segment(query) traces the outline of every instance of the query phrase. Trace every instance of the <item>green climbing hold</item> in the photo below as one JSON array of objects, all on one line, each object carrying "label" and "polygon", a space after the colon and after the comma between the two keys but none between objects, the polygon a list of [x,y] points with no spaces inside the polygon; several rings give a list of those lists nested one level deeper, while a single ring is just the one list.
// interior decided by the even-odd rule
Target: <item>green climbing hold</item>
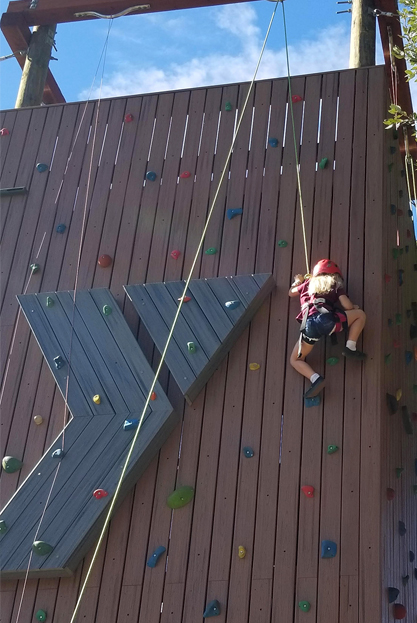
[{"label": "green climbing hold", "polygon": [[2,462],[2,466],[5,472],[10,474],[20,470],[24,463],[15,457],[7,456],[3,458]]},{"label": "green climbing hold", "polygon": [[298,603],[299,608],[304,612],[308,612],[310,610],[311,606],[310,602],[303,600]]},{"label": "green climbing hold", "polygon": [[396,325],[401,325],[402,321],[402,315],[401,313],[397,313],[396,315],[395,313],[395,319]]},{"label": "green climbing hold", "polygon": [[284,240],[279,240],[278,242],[278,246],[282,248],[284,248],[288,246],[288,242]]},{"label": "green climbing hold", "polygon": [[417,384],[414,384],[413,387],[413,393],[416,394],[417,394]]},{"label": "green climbing hold", "polygon": [[399,255],[399,251],[398,248],[394,248],[393,247],[392,252],[393,259],[397,259]]},{"label": "green climbing hold", "polygon": [[172,509],[177,509],[182,507],[189,503],[193,499],[194,495],[194,489],[190,486],[185,485],[173,491],[167,499],[167,505]]},{"label": "green climbing hold", "polygon": [[324,159],[323,157],[319,164],[319,168],[323,170],[324,169],[325,169],[328,163],[328,158],[325,157]]},{"label": "green climbing hold", "polygon": [[36,620],[42,622],[46,621],[47,615],[47,613],[43,610],[38,610],[36,613]]},{"label": "green climbing hold", "polygon": [[32,263],[30,266],[30,267],[32,274],[33,274],[39,271],[40,267],[39,264],[35,263]]},{"label": "green climbing hold", "polygon": [[109,315],[112,313],[112,308],[108,305],[104,305],[102,310],[104,315],[108,316]]},{"label": "green climbing hold", "polygon": [[4,534],[8,529],[6,522],[4,520],[0,520],[0,534]]},{"label": "green climbing hold", "polygon": [[387,366],[390,362],[391,364],[392,358],[392,354],[390,353],[385,356],[385,363]]},{"label": "green climbing hold", "polygon": [[327,360],[327,364],[331,366],[332,366],[336,365],[339,361],[339,358],[334,356],[333,357],[329,357]]},{"label": "green climbing hold", "polygon": [[207,605],[205,610],[203,614],[203,618],[208,618],[216,616],[219,616],[221,612],[220,605],[219,601],[215,599],[215,600],[210,601]]},{"label": "green climbing hold", "polygon": [[397,467],[395,471],[396,471],[396,475],[397,479],[399,479],[404,471],[404,468],[402,467]]},{"label": "green climbing hold", "polygon": [[213,255],[217,253],[217,249],[215,247],[212,247],[208,248],[205,252],[205,254],[209,255]]},{"label": "green climbing hold", "polygon": [[391,173],[394,163],[389,163],[388,166],[389,173],[390,171]]},{"label": "green climbing hold", "polygon": [[48,296],[47,295],[46,302],[46,306],[48,307],[52,307],[54,304],[54,299],[52,297]]},{"label": "green climbing hold", "polygon": [[187,342],[187,348],[189,353],[194,354],[196,351],[196,346],[194,342]]},{"label": "green climbing hold", "polygon": [[37,554],[41,556],[45,556],[50,554],[53,550],[54,548],[53,546],[43,541],[35,541],[32,546],[32,550]]},{"label": "green climbing hold", "polygon": [[232,106],[231,101],[230,103],[229,101],[225,103],[225,111],[232,111]]},{"label": "green climbing hold", "polygon": [[327,449],[327,453],[329,454],[333,454],[333,453],[337,452],[338,448],[338,446],[336,445],[330,444],[332,445],[328,445]]}]

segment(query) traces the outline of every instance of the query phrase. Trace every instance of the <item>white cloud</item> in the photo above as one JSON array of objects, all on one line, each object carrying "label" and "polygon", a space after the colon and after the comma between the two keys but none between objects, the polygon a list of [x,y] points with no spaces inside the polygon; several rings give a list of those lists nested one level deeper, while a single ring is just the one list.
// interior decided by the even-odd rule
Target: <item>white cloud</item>
[{"label": "white cloud", "polygon": [[[263,40],[263,36],[257,24],[257,14],[251,5],[225,5],[213,14],[212,37],[228,37],[228,47],[232,52],[222,53],[214,51],[185,60],[183,54],[176,63],[172,55],[168,57],[172,60],[160,64],[151,56],[152,61],[141,65],[129,55],[129,62],[118,57],[117,68],[105,78],[101,91],[101,97],[107,97],[181,89],[251,80],[259,55]],[[346,27],[338,25],[318,31],[315,39],[301,39],[289,48],[292,75],[329,71],[347,67],[349,56],[349,34]],[[287,75],[285,49],[272,49],[267,46],[258,75],[259,79],[270,78]],[[86,90],[79,95],[81,99],[88,97]],[[92,97],[100,96],[98,87],[93,93]],[[172,45],[172,41],[166,41],[167,47]],[[270,39],[276,41],[276,36]]]}]

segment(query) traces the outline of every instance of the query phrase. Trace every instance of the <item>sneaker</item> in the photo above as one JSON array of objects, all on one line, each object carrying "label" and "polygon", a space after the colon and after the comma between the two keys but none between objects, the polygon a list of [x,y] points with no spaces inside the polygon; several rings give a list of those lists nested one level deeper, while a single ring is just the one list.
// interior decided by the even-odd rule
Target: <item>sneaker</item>
[{"label": "sneaker", "polygon": [[325,385],[325,380],[323,377],[319,376],[319,377],[304,394],[304,398],[311,398],[316,396],[321,392]]},{"label": "sneaker", "polygon": [[346,346],[342,351],[342,355],[346,357],[346,358],[360,360],[365,360],[367,356],[366,354],[360,351],[354,351],[350,349]]}]

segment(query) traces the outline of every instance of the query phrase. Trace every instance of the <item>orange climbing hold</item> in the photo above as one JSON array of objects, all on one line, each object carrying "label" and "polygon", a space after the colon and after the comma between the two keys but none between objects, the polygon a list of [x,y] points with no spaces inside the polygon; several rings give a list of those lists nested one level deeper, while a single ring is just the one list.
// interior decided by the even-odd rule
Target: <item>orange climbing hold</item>
[{"label": "orange climbing hold", "polygon": [[100,256],[98,260],[98,265],[103,268],[106,268],[110,266],[112,262],[112,260],[110,256],[105,254],[101,256]]},{"label": "orange climbing hold", "polygon": [[156,400],[157,396],[156,392],[152,392],[150,398],[151,402],[152,401]]}]

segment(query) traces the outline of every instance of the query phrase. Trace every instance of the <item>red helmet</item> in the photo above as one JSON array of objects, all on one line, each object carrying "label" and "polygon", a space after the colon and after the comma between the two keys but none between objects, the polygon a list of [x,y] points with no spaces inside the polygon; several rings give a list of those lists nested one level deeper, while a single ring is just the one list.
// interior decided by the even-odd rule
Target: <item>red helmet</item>
[{"label": "red helmet", "polygon": [[342,275],[341,271],[335,262],[327,259],[323,259],[318,262],[314,267],[313,272],[313,276],[316,276],[320,274],[339,274],[341,277]]}]

